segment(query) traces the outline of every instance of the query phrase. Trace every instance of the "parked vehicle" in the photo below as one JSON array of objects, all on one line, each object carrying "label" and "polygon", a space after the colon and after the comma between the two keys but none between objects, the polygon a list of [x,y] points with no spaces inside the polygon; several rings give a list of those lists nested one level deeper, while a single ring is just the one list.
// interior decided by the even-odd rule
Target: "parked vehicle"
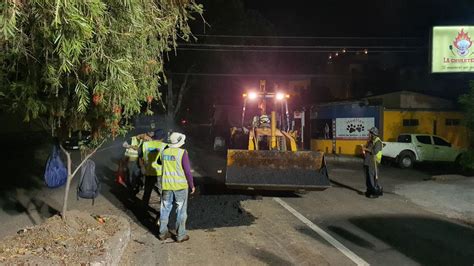
[{"label": "parked vehicle", "polygon": [[444,162],[459,162],[462,154],[465,150],[452,147],[452,144],[441,137],[433,135],[423,134],[400,134],[396,142],[383,142],[383,156],[386,158],[394,159],[401,168],[411,168],[415,162],[433,161]]}]

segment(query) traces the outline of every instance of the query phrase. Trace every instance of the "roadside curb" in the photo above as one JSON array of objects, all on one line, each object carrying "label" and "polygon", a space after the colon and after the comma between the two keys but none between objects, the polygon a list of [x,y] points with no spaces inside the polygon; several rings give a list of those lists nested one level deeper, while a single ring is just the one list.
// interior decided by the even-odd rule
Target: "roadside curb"
[{"label": "roadside curb", "polygon": [[325,156],[326,161],[331,162],[347,162],[358,163],[362,163],[363,161],[363,159],[359,157],[350,156],[334,155],[330,154]]},{"label": "roadside curb", "polygon": [[117,232],[115,235],[108,239],[104,245],[105,249],[104,255],[96,258],[89,264],[94,266],[109,265],[119,265],[123,254],[127,245],[130,240],[131,235],[131,231],[130,224],[127,219],[119,216],[112,215],[108,215],[105,217],[111,217],[116,219],[118,225]]}]

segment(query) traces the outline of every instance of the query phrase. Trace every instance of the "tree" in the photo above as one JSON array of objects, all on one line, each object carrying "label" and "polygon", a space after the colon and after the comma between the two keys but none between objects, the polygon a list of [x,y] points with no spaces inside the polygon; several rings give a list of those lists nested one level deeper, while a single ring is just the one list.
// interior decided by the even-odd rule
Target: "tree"
[{"label": "tree", "polygon": [[465,123],[469,130],[469,135],[471,139],[471,144],[468,151],[464,153],[462,157],[461,162],[463,166],[470,169],[474,169],[474,81],[470,81],[470,89],[468,93],[460,97],[459,101],[463,108],[465,112]]},{"label": "tree", "polygon": [[190,87],[191,86],[190,77],[193,66],[191,66],[184,75],[182,79],[174,78],[173,73],[169,73],[167,80],[166,104],[167,114],[167,120],[172,123],[176,118],[180,112],[184,96]]},{"label": "tree", "polygon": [[[193,19],[193,14],[202,14],[203,8],[192,0],[158,0],[148,1],[126,0],[6,0],[0,3],[0,44],[2,51],[0,55],[0,101],[7,104],[10,111],[23,113],[26,122],[39,120],[51,131],[53,136],[61,138],[68,135],[71,131],[83,129],[92,131],[94,138],[92,152],[108,137],[123,134],[130,128],[128,121],[131,117],[139,113],[146,102],[147,112],[151,114],[150,105],[153,100],[161,101],[161,95],[157,89],[164,79],[163,68],[165,54],[176,49],[178,39],[188,41],[192,35],[188,22]],[[70,157],[66,152],[68,160],[68,180],[63,211],[63,217],[67,208],[67,196],[71,179],[78,170],[72,171]]]}]

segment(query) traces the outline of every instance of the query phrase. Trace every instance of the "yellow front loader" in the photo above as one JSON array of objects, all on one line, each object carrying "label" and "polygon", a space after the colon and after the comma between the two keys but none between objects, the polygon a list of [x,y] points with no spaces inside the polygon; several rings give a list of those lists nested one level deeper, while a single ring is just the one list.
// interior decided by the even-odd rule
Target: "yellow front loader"
[{"label": "yellow front loader", "polygon": [[[265,92],[265,81],[260,81],[260,92],[251,92],[245,95],[242,117],[242,128],[231,128],[231,145],[236,146],[240,141],[240,149],[228,149],[227,157],[226,185],[230,188],[264,190],[285,190],[289,191],[308,190],[324,190],[330,186],[323,152],[305,151],[298,151],[295,132],[290,130],[290,122],[287,101],[288,96],[280,92]],[[254,117],[251,124],[247,127],[244,126],[246,108],[248,102],[258,102],[260,114]],[[274,101],[274,110],[270,112],[271,116],[266,115],[266,109],[267,101]],[[277,109],[281,105],[284,115],[277,116]]]}]

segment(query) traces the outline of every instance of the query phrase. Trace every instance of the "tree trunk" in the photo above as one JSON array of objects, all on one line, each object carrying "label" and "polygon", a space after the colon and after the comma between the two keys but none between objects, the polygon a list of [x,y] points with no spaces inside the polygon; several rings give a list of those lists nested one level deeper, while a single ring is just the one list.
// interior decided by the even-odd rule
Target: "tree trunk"
[{"label": "tree trunk", "polygon": [[174,109],[174,117],[176,117],[178,113],[182,103],[182,100],[183,96],[188,88],[187,84],[190,73],[190,71],[188,71],[185,76],[184,79],[183,83],[181,84],[180,89],[178,93],[178,98],[176,106]]},{"label": "tree trunk", "polygon": [[64,220],[66,219],[66,215],[68,199],[68,196],[73,175],[72,174],[72,163],[70,153],[66,151],[62,145],[60,145],[60,146],[62,150],[65,154],[67,158],[67,174],[68,172],[66,186],[65,190],[65,194],[63,203],[63,207],[61,215]]},{"label": "tree trunk", "polygon": [[172,122],[174,118],[174,114],[173,95],[173,90],[172,79],[170,76],[168,79],[168,83],[167,102],[167,118],[168,122]]},{"label": "tree trunk", "polygon": [[104,139],[90,154],[88,154],[74,170],[74,172],[72,172],[72,162],[70,152],[68,152],[61,144],[60,146],[61,150],[66,154],[67,160],[67,171],[68,175],[66,184],[64,200],[63,201],[63,207],[61,215],[63,220],[67,219],[66,218],[67,209],[68,197],[71,183],[73,178],[82,166],[90,157],[96,153],[98,149],[102,146],[105,141]]}]

